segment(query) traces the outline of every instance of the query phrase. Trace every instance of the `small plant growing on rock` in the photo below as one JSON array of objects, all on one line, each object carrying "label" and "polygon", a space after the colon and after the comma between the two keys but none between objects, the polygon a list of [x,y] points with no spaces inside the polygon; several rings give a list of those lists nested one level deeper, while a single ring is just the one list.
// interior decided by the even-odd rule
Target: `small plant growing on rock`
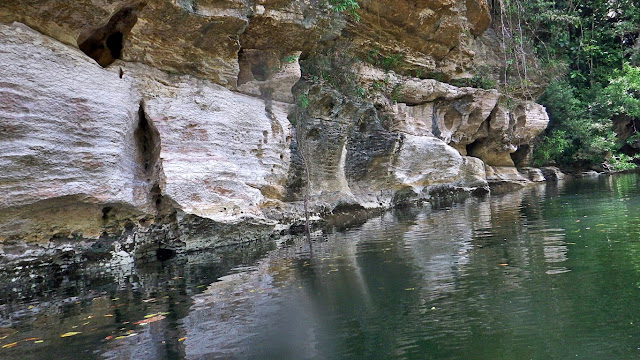
[{"label": "small plant growing on rock", "polygon": [[300,94],[297,99],[297,103],[300,108],[307,108],[309,105],[309,100],[306,94]]},{"label": "small plant growing on rock", "polygon": [[296,62],[299,58],[299,56],[295,55],[288,55],[283,58],[283,62],[286,63],[290,64]]},{"label": "small plant growing on rock", "polygon": [[328,0],[329,5],[332,11],[336,13],[347,13],[351,15],[355,21],[359,21],[360,17],[356,11],[359,7],[358,3],[354,0]]}]

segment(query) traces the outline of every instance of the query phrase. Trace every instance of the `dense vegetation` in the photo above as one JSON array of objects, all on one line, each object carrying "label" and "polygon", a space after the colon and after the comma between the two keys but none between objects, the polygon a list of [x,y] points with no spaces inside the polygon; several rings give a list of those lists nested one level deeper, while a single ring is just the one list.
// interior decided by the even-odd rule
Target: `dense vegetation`
[{"label": "dense vegetation", "polygon": [[640,31],[640,0],[491,0],[495,23],[505,37],[505,78],[511,76],[513,82],[514,73],[526,89],[528,79],[526,56],[534,53],[541,62],[546,74],[551,74],[551,83],[538,101],[547,107],[551,120],[550,126],[537,145],[534,160],[535,165],[554,164],[566,167],[622,170],[635,167],[633,162],[640,151],[640,137],[635,124],[640,118],[640,44],[638,38]]}]

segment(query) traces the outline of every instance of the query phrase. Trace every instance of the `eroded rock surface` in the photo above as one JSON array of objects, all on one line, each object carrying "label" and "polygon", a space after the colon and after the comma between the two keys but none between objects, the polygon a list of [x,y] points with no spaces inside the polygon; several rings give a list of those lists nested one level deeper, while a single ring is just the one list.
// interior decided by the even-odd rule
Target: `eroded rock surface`
[{"label": "eroded rock surface", "polygon": [[143,108],[146,119],[156,129],[161,143],[159,155],[163,170],[160,186],[163,195],[173,201],[182,211],[215,220],[233,220],[246,217],[263,218],[260,208],[267,201],[278,201],[283,199],[290,158],[289,143],[291,136],[290,124],[287,118],[288,104],[239,94],[208,81],[186,76],[172,76],[142,65],[119,63],[119,70],[131,79],[143,98]]},{"label": "eroded rock surface", "polygon": [[[0,6],[0,177],[0,263],[52,254],[112,253],[114,261],[129,262],[142,255],[192,250],[258,239],[274,233],[277,224],[289,224],[302,215],[303,200],[308,192],[314,213],[353,208],[383,208],[452,192],[488,191],[489,183],[523,184],[529,181],[514,166],[526,165],[532,139],[546,127],[549,117],[540,105],[502,95],[498,91],[454,86],[424,76],[431,73],[447,79],[472,76],[475,42],[490,25],[489,11],[485,0],[361,1],[360,23],[332,10],[328,3],[318,0],[101,0],[55,1],[19,0]],[[330,67],[342,61],[339,72]],[[533,180],[539,173],[527,170]]]},{"label": "eroded rock surface", "polygon": [[[15,239],[42,242],[54,235],[67,237],[78,232],[92,237],[100,235],[102,226],[108,224],[116,209],[123,208],[134,213],[150,212],[149,192],[152,185],[144,176],[142,143],[135,135],[139,125],[139,98],[128,82],[119,78],[118,74],[106,71],[82,53],[20,25],[10,26],[0,25],[0,144],[0,185],[0,203],[3,210],[0,214],[0,242]],[[61,199],[60,206],[54,206],[54,199]]]}]

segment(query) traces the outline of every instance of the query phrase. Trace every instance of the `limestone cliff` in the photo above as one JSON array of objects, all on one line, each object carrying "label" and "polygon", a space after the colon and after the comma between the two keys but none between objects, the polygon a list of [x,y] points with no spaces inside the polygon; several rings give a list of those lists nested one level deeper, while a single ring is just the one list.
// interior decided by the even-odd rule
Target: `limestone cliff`
[{"label": "limestone cliff", "polygon": [[526,164],[530,142],[549,122],[545,110],[538,104],[501,95],[498,91],[454,86],[429,77],[431,73],[450,79],[466,77],[474,71],[474,48],[491,21],[485,0],[362,0],[359,22],[335,11],[323,0],[88,0],[60,1],[18,0],[0,7],[0,243],[0,263],[56,255],[130,258],[160,251],[184,251],[255,239],[273,232],[277,224],[289,224],[301,215],[303,195],[308,191],[313,212],[327,212],[344,207],[384,208],[450,191],[488,191],[489,182],[528,182],[514,167]]}]

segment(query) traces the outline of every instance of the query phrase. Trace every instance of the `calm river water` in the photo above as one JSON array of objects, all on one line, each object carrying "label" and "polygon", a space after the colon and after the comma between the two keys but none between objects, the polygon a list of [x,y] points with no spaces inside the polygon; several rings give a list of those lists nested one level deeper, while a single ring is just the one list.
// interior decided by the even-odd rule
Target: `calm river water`
[{"label": "calm river water", "polygon": [[87,269],[48,269],[45,275],[34,271],[29,282],[4,280],[0,295],[0,359],[636,359],[640,358],[640,178],[635,173],[608,177],[594,177],[530,187],[518,192],[420,208],[399,209],[345,228],[334,228],[316,236],[312,254],[302,239],[255,248],[194,254],[164,262],[103,271]]}]

